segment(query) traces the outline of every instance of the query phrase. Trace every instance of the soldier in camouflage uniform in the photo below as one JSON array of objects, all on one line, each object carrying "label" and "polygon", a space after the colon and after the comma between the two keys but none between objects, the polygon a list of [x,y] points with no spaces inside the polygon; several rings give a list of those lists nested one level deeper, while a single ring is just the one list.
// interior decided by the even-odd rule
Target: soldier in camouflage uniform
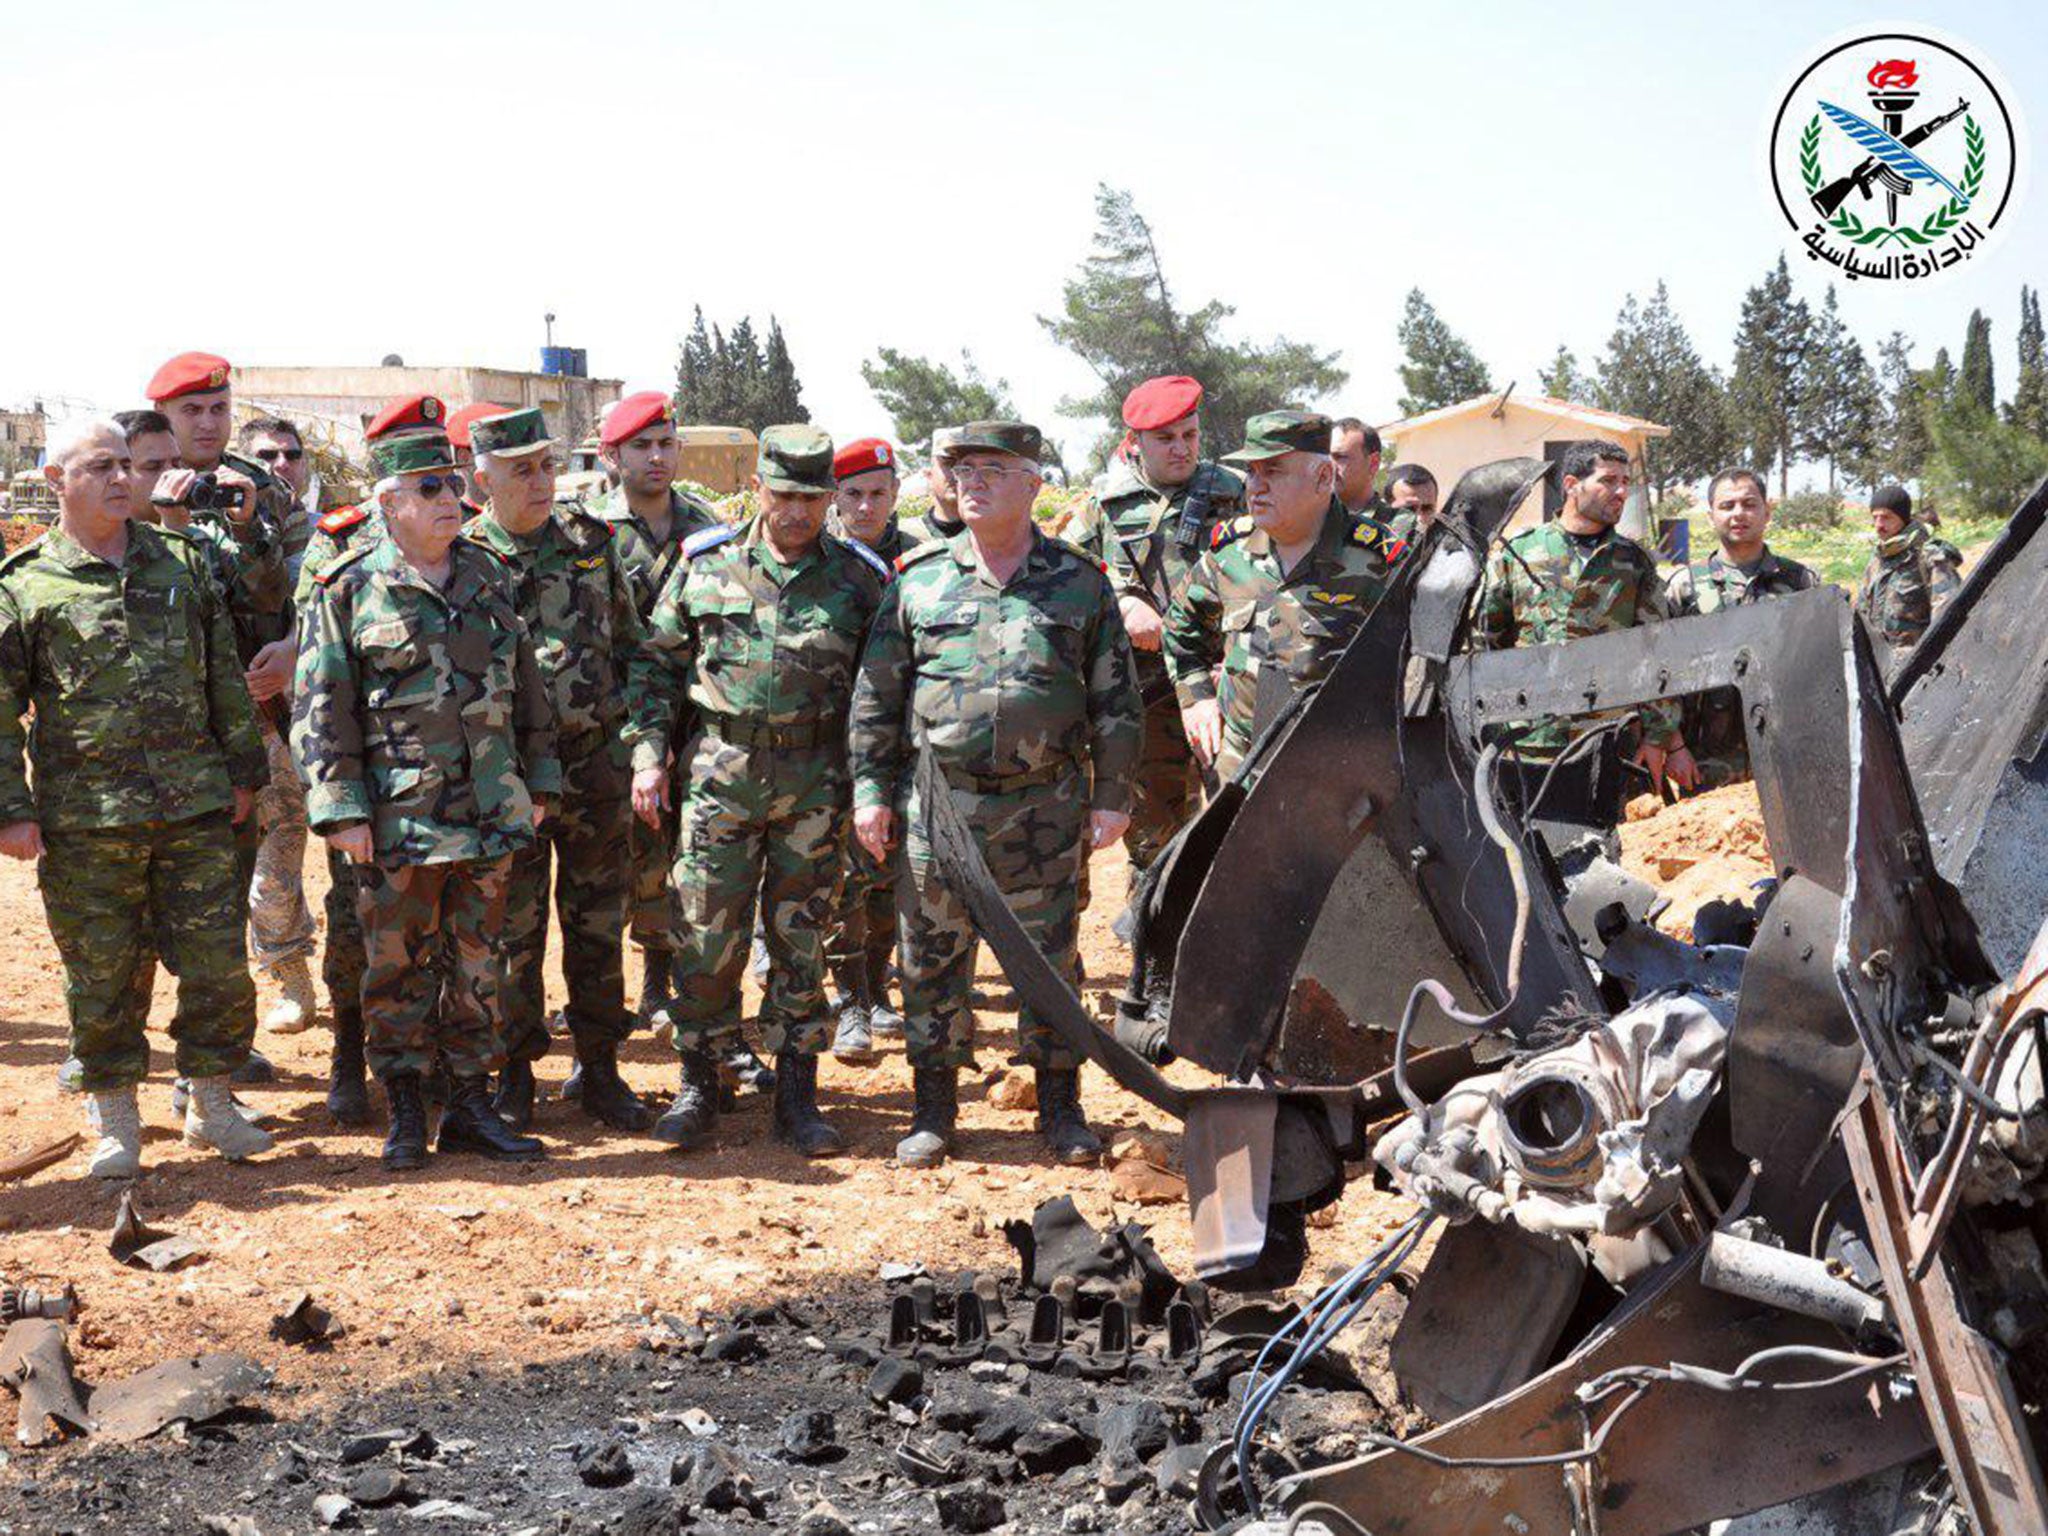
[{"label": "soldier in camouflage uniform", "polygon": [[1403,463],[1389,471],[1386,490],[1387,530],[1394,544],[1402,549],[1416,543],[1435,522],[1439,509],[1439,488],[1433,475],[1420,464]]},{"label": "soldier in camouflage uniform", "polygon": [[[325,936],[321,971],[329,996],[334,1035],[326,1109],[336,1123],[347,1126],[365,1125],[370,1118],[361,987],[368,966],[359,914],[356,865],[330,845],[325,853],[330,882],[324,902]],[[294,605],[301,618],[311,610],[321,576],[349,554],[384,538],[384,522],[377,497],[339,508],[315,520],[296,580]],[[415,394],[389,400],[365,427],[365,440],[373,456],[380,444],[410,435],[441,433],[447,414],[443,402],[431,395]]]},{"label": "soldier in camouflage uniform", "polygon": [[925,514],[897,519],[906,542],[914,545],[946,539],[961,531],[963,525],[959,516],[957,490],[944,469],[944,455],[957,439],[959,428],[945,427],[934,430],[930,444],[931,459],[924,472],[927,493],[931,502],[931,510]]},{"label": "soldier in camouflage uniform", "polygon": [[1909,649],[1920,641],[1936,613],[1961,585],[1956,564],[1934,549],[1929,526],[1914,518],[1911,497],[1902,486],[1886,486],[1873,495],[1871,506],[1877,545],[1860,581],[1856,606],[1866,623],[1896,652]]},{"label": "soldier in camouflage uniform", "polygon": [[[856,1065],[874,1060],[873,1035],[901,1033],[902,1016],[888,1005],[887,980],[898,934],[895,869],[873,860],[850,833],[839,907],[826,939],[825,957],[838,991],[839,1016],[831,1050],[837,1059]],[[895,451],[882,439],[866,438],[842,446],[834,459],[835,517],[841,536],[858,540],[894,568],[937,535],[908,532],[896,516],[899,483]]]},{"label": "soldier in camouflage uniform", "polygon": [[1233,470],[1201,459],[1200,419],[1201,386],[1191,378],[1171,376],[1149,380],[1132,391],[1123,403],[1126,441],[1067,534],[1071,541],[1106,564],[1136,657],[1137,678],[1145,706],[1144,744],[1133,782],[1132,822],[1126,840],[1132,888],[1198,806],[1201,780],[1182,726],[1172,681],[1162,654],[1162,621],[1172,595],[1210,542],[1213,528],[1242,512],[1243,485]]},{"label": "soldier in camouflage uniform", "polygon": [[1368,517],[1385,527],[1391,519],[1391,509],[1379,492],[1378,479],[1384,443],[1376,429],[1356,417],[1343,417],[1334,422],[1330,454],[1336,473],[1336,494],[1341,505],[1355,517]]},{"label": "soldier in camouflage uniform", "polygon": [[535,408],[477,420],[471,427],[476,470],[487,499],[488,514],[471,519],[464,533],[497,553],[514,573],[519,608],[553,704],[562,793],[538,839],[512,858],[505,936],[509,965],[503,1009],[506,1059],[496,1105],[501,1118],[520,1131],[532,1121],[535,1087],[533,1064],[548,1051],[544,982],[550,884],[562,936],[562,966],[569,996],[566,1013],[580,1074],[579,1100],[585,1112],[617,1130],[646,1130],[655,1117],[618,1074],[617,1049],[633,1024],[624,1002],[622,945],[633,874],[629,849],[630,771],[624,733],[626,668],[641,639],[639,610],[608,524],[554,498],[558,460],[541,411]]},{"label": "soldier in camouflage uniform", "polygon": [[[1477,606],[1473,640],[1479,648],[1496,650],[1566,641],[1665,619],[1668,615],[1653,555],[1616,531],[1631,481],[1627,450],[1605,439],[1572,443],[1559,464],[1565,501],[1557,518],[1512,536],[1490,555]],[[1633,756],[1660,789],[1666,779],[1687,791],[1698,786],[1698,771],[1684,740],[1678,706],[1663,700],[1628,713],[1639,740]],[[1580,730],[1622,717],[1598,711],[1590,715],[1525,722],[1515,726],[1510,764],[1528,793]],[[1581,809],[1585,820],[1610,828],[1619,818],[1622,801],[1618,764],[1602,760],[1595,774],[1591,803]]]},{"label": "soldier in camouflage uniform", "polygon": [[[1716,613],[1730,607],[1812,589],[1819,581],[1811,569],[1771,551],[1765,543],[1771,511],[1765,483],[1757,472],[1740,468],[1721,471],[1709,485],[1708,513],[1720,547],[1703,562],[1693,561],[1675,571],[1666,583],[1667,607],[1673,617]],[[1702,788],[1715,788],[1751,777],[1739,691],[1723,687],[1685,700],[1685,736],[1698,763]]]},{"label": "soldier in camouflage uniform", "polygon": [[178,1071],[190,1081],[183,1136],[238,1159],[269,1149],[271,1139],[236,1111],[228,1080],[248,1057],[255,1026],[255,996],[246,958],[232,823],[249,818],[268,769],[224,606],[202,556],[190,538],[132,521],[131,509],[147,497],[117,424],[99,421],[53,447],[45,473],[59,490],[60,522],[47,536],[0,561],[0,854],[37,859],[48,923],[63,962],[73,1046],[99,1135],[89,1166],[100,1177],[132,1177],[139,1171],[141,1132],[135,1088],[148,1069],[149,979],[158,950],[180,981],[172,1029]]},{"label": "soldier in camouflage uniform", "polygon": [[516,605],[514,572],[487,547],[461,536],[460,478],[445,434],[421,433],[382,440],[371,453],[384,536],[360,545],[318,576],[305,620],[291,745],[308,793],[309,826],[355,865],[367,964],[361,988],[370,1066],[384,1086],[391,1113],[383,1160],[392,1170],[422,1167],[428,1142],[422,1076],[441,1059],[453,1079],[437,1144],[499,1160],[528,1161],[543,1155],[540,1142],[506,1128],[491,1102],[490,1075],[503,1063],[500,998],[505,961],[501,937],[511,857],[528,846],[561,782],[549,696]]},{"label": "soldier in camouflage uniform", "polygon": [[1163,652],[1178,693],[1187,735],[1198,757],[1223,779],[1234,777],[1255,738],[1261,674],[1271,667],[1296,691],[1322,679],[1385,589],[1389,568],[1389,539],[1377,522],[1348,513],[1333,491],[1329,417],[1280,410],[1251,418],[1244,446],[1224,460],[1248,473],[1249,513],[1217,528],[1210,549],[1196,562],[1167,611]]},{"label": "soldier in camouflage uniform", "polygon": [[[994,879],[1025,929],[1062,975],[1076,976],[1077,881],[1085,857],[1125,834],[1144,720],[1129,640],[1117,613],[1115,590],[1092,558],[1039,532],[1030,515],[1041,481],[1041,434],[1022,422],[985,422],[966,425],[947,453],[966,524],[965,533],[911,553],[891,587],[861,665],[851,727],[856,834],[877,864],[887,860],[901,825],[908,880],[900,951],[916,1109],[896,1156],[905,1166],[933,1166],[945,1157],[957,1117],[957,1071],[972,1055],[971,994],[977,940],[965,908],[937,873],[909,778],[919,748],[930,749]],[[1078,1057],[1045,1022],[1026,1008],[1019,1020],[1021,1055],[1036,1068],[1040,1129],[1059,1161],[1087,1162],[1101,1151],[1080,1107]]]},{"label": "soldier in camouflage uniform", "polygon": [[[631,694],[635,809],[651,826],[680,780],[679,833],[674,869],[677,963],[675,997],[667,1010],[681,1058],[679,1092],[654,1134],[684,1149],[701,1143],[715,1127],[718,1094],[712,1048],[738,1034],[741,978],[757,903],[763,904],[771,969],[761,1016],[765,1043],[775,1056],[774,1131],[809,1158],[841,1151],[845,1142],[817,1111],[815,1069],[825,1030],[822,935],[835,899],[847,804],[845,725],[861,646],[891,573],[876,554],[822,532],[833,492],[831,440],[809,426],[776,426],[762,434],[755,485],[762,511],[742,529],[722,526],[691,537],[659,600],[634,667]],[[696,707],[695,729],[671,768],[669,742],[684,703]]]},{"label": "soldier in camouflage uniform", "polygon": [[[600,428],[600,451],[620,483],[590,504],[589,511],[612,531],[614,553],[625,571],[643,626],[690,536],[720,525],[711,509],[673,487],[679,449],[670,397],[655,390],[625,396],[606,413]],[[670,936],[669,866],[677,833],[672,809],[655,828],[632,816],[629,831],[633,869],[630,932],[643,954],[640,1015],[645,1020],[668,998],[674,965]]]}]

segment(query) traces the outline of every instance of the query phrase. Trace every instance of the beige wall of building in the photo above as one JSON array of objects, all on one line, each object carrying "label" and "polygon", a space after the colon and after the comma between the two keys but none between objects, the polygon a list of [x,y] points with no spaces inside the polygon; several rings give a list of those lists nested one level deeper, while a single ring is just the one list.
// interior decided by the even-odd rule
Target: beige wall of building
[{"label": "beige wall of building", "polygon": [[540,407],[559,442],[569,447],[594,431],[604,409],[621,397],[622,381],[465,366],[431,367],[258,367],[236,367],[231,374],[238,414],[251,414],[267,407],[286,417],[307,418],[308,430],[321,432],[333,445],[354,456],[362,447],[362,428],[389,399],[423,392],[438,397],[452,411],[472,402],[488,400],[514,408]]}]

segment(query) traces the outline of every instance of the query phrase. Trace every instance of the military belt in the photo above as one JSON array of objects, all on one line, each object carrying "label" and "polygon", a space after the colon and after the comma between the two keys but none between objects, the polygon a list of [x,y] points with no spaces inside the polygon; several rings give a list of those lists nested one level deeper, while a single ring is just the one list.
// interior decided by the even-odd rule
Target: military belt
[{"label": "military belt", "polygon": [[1078,771],[1078,762],[1066,760],[1038,768],[1005,775],[980,774],[950,765],[941,767],[944,777],[955,788],[981,794],[1004,794],[1030,787],[1053,784]]},{"label": "military belt", "polygon": [[844,739],[845,725],[839,716],[829,716],[784,723],[774,723],[700,710],[699,717],[703,731],[724,741],[749,748],[808,749]]}]

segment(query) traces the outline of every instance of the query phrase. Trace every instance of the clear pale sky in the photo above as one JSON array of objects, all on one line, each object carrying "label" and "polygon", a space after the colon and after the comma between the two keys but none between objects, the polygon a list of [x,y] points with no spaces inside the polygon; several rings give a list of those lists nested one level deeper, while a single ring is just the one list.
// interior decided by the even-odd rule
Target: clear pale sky
[{"label": "clear pale sky", "polygon": [[[1704,354],[1725,367],[1741,295],[1786,245],[1763,167],[1766,124],[1792,74],[1828,39],[1913,19],[1845,4],[1513,5],[1039,3],[1014,7],[873,3],[154,5],[10,6],[0,104],[15,167],[0,340],[0,404],[50,395],[123,408],[162,357],[198,347],[250,364],[470,363],[535,368],[548,309],[559,341],[588,348],[593,373],[666,388],[694,303],[715,320],[781,318],[815,419],[842,438],[889,429],[857,370],[878,344],[951,358],[965,345],[1053,435],[1081,446],[1091,429],[1054,414],[1059,398],[1091,381],[1036,325],[1089,245],[1096,183],[1128,186],[1155,227],[1181,302],[1225,298],[1246,334],[1289,334],[1339,349],[1352,382],[1325,406],[1384,421],[1397,414],[1395,325],[1404,293],[1419,284],[1496,374],[1526,389],[1560,340],[1595,357],[1623,298],[1664,278]],[[1932,291],[1843,285],[1846,318],[1871,349],[1892,328],[1955,352],[1972,306],[1992,315],[2001,391],[2009,390],[2019,285],[2048,281],[2048,185],[2028,175],[1994,249]],[[2048,43],[2037,6],[1984,3],[1925,16],[2001,70],[2040,149]],[[1820,270],[1796,250],[1795,281],[1818,300]]]}]

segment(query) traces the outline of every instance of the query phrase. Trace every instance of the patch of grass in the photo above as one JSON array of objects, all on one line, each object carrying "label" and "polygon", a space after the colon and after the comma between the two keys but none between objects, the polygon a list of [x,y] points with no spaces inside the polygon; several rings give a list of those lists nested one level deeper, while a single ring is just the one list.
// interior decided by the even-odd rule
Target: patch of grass
[{"label": "patch of grass", "polygon": [[[1788,528],[1774,525],[1769,540],[1770,548],[1815,570],[1824,581],[1854,588],[1872,555],[1875,539],[1866,521],[1856,521],[1833,527]],[[1945,519],[1938,533],[1970,557],[1999,534],[2008,520],[2002,516]],[[1715,547],[1713,530],[1703,515],[1690,519],[1692,549],[1700,560]]]}]

